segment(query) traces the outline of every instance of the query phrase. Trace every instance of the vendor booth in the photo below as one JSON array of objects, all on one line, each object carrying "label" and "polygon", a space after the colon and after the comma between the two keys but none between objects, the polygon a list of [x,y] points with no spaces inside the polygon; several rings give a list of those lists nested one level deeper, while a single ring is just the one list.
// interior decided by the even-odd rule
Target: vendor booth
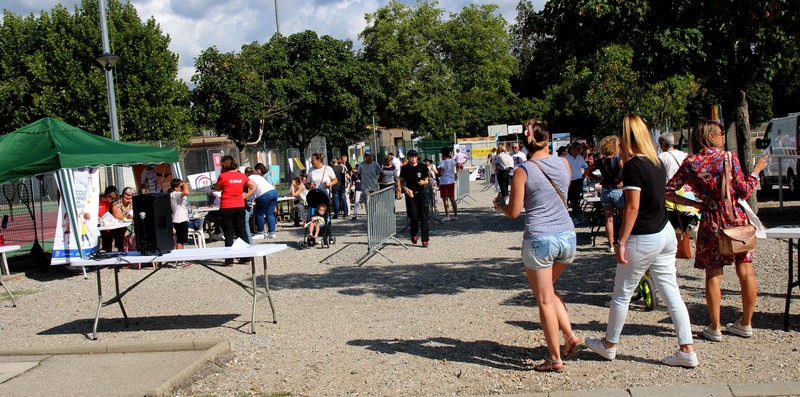
[{"label": "vendor booth", "polygon": [[[94,175],[98,166],[153,164],[172,163],[172,175],[180,178],[179,156],[175,149],[155,147],[139,144],[116,141],[87,132],[53,118],[47,117],[0,137],[0,185],[43,174],[55,173],[60,192],[59,207],[63,214],[58,217],[61,235],[56,235],[55,240],[63,239],[64,251],[53,255],[53,264],[64,264],[69,262],[69,258],[85,257],[96,249],[98,220],[94,219],[97,211],[91,212],[86,206],[97,205],[97,180]],[[80,184],[76,186],[76,177]]]}]

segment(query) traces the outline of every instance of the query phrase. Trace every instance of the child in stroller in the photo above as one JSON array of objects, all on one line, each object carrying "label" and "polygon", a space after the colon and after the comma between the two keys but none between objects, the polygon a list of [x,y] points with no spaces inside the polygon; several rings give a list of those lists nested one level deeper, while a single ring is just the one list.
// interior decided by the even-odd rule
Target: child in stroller
[{"label": "child in stroller", "polygon": [[308,221],[305,226],[305,238],[300,244],[300,249],[316,245],[316,240],[321,237],[322,243],[321,247],[326,248],[331,244],[335,243],[335,239],[331,234],[331,215],[327,210],[330,206],[329,197],[325,192],[319,189],[311,189],[306,196],[307,208],[307,214],[306,218]]},{"label": "child in stroller", "polygon": [[325,217],[327,210],[327,204],[321,203],[317,206],[316,211],[309,221],[306,225],[308,232],[308,236],[315,239],[319,237],[320,228],[324,228],[328,222]]}]

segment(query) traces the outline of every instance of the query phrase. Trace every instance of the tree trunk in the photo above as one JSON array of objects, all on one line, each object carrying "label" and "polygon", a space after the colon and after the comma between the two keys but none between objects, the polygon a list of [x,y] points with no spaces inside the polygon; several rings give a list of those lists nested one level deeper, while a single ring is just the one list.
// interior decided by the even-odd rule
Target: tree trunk
[{"label": "tree trunk", "polygon": [[[752,171],[752,166],[751,162],[752,156],[752,147],[747,98],[745,91],[740,91],[736,103],[734,124],[736,128],[737,153],[741,167],[743,175],[748,176]],[[748,199],[748,203],[755,212],[758,212],[757,201],[757,193],[755,190]]]}]

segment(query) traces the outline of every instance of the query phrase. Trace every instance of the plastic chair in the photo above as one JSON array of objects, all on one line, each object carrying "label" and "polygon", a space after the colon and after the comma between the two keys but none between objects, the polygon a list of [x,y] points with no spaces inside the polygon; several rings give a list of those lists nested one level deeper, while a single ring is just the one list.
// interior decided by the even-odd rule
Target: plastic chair
[{"label": "plastic chair", "polygon": [[205,222],[205,217],[199,218],[201,221],[199,226],[197,230],[190,227],[188,237],[192,239],[194,244],[198,248],[206,248],[205,240],[205,236],[203,227]]}]

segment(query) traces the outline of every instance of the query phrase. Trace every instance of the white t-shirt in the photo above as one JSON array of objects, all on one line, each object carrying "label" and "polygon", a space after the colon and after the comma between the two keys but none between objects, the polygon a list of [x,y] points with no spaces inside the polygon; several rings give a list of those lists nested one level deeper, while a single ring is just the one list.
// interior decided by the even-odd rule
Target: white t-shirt
[{"label": "white t-shirt", "polygon": [[316,188],[321,190],[330,196],[329,188],[325,184],[331,182],[335,177],[335,173],[330,166],[325,166],[322,168],[316,168],[312,170],[308,176],[310,181],[313,183]]},{"label": "white t-shirt", "polygon": [[395,179],[399,178],[402,165],[402,161],[395,156],[392,161],[392,162],[395,167]]},{"label": "white t-shirt", "polygon": [[511,175],[513,175],[514,170],[525,162],[527,159],[526,155],[520,151],[512,155],[511,155],[514,165],[511,171]]},{"label": "white t-shirt", "polygon": [[673,175],[677,172],[684,160],[686,159],[687,155],[686,153],[679,150],[673,150],[671,151],[663,152],[660,154],[658,156],[666,171],[667,178],[667,182],[671,179]]},{"label": "white t-shirt", "polygon": [[184,202],[185,198],[180,191],[174,191],[170,193],[170,201],[172,213],[172,223],[178,223],[187,222],[189,219],[188,211],[186,207]]},{"label": "white t-shirt", "polygon": [[588,168],[589,166],[580,154],[575,157],[568,153],[565,156],[569,164],[571,172],[571,180],[579,179],[583,177],[584,169]]},{"label": "white t-shirt", "polygon": [[457,152],[454,157],[454,161],[459,164],[465,164],[467,160],[468,159],[466,154],[462,152]]},{"label": "white t-shirt", "polygon": [[452,159],[445,159],[440,162],[439,167],[442,171],[442,174],[439,179],[439,185],[446,185],[455,183],[455,161]]},{"label": "white t-shirt", "polygon": [[266,193],[270,191],[275,190],[274,186],[262,176],[257,174],[253,174],[248,177],[252,181],[257,185],[256,191],[252,197],[257,198]]}]

